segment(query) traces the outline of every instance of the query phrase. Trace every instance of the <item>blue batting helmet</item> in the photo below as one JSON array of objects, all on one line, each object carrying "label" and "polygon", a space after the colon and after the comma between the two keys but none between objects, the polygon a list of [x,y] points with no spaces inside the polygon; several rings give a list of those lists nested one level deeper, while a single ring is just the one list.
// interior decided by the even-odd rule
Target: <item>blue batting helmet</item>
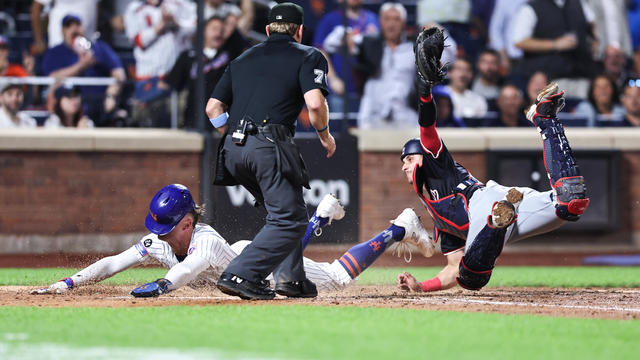
[{"label": "blue batting helmet", "polygon": [[180,184],[172,184],[164,187],[159,191],[155,195],[151,201],[149,207],[149,213],[145,220],[145,225],[148,230],[157,235],[164,235],[172,231],[175,227],[184,217],[188,213],[195,209],[195,203],[188,188]]},{"label": "blue batting helmet", "polygon": [[420,140],[421,139],[415,138],[406,142],[404,146],[403,147],[401,155],[401,160],[403,160],[406,156],[414,154],[419,154],[423,155],[424,153],[421,143],[420,144]]}]

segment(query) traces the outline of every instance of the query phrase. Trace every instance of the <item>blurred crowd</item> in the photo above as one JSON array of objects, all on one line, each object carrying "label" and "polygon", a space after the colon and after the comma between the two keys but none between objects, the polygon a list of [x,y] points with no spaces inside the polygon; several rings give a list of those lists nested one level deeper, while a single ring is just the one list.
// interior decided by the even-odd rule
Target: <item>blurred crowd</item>
[{"label": "blurred crowd", "polygon": [[[423,26],[439,26],[447,36],[442,62],[447,69],[447,82],[432,89],[437,102],[439,126],[464,127],[508,127],[529,126],[522,111],[549,81],[557,81],[567,92],[567,105],[560,118],[566,126],[640,126],[640,49],[640,0],[407,0],[396,2],[373,0],[290,0],[306,10],[303,43],[318,47],[330,61],[328,102],[333,124],[347,124],[365,129],[414,128],[417,121],[413,40]],[[178,127],[197,128],[197,117],[205,115],[199,104],[208,98],[228,63],[252,45],[265,39],[266,14],[273,3],[266,0],[204,0],[204,49],[199,55],[193,46],[197,29],[197,3],[191,0],[0,0],[0,127],[171,127],[171,109],[178,109]],[[9,81],[2,77],[36,77],[52,78],[51,84]],[[196,99],[196,80],[201,77],[205,83],[204,99]],[[304,110],[299,119],[298,130],[309,130]],[[68,78],[88,78],[78,84]],[[196,66],[202,58],[202,74]]]}]

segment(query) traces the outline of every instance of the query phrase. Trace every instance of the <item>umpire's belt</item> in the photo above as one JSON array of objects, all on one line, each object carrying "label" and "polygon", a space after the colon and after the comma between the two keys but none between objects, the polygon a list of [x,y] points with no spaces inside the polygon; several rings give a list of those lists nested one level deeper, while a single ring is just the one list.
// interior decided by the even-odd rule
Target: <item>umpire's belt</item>
[{"label": "umpire's belt", "polygon": [[309,182],[310,178],[304,161],[297,145],[294,141],[290,128],[284,125],[278,124],[269,124],[262,126],[254,126],[253,135],[260,133],[269,141],[275,144],[276,150],[276,164],[281,174],[295,186],[303,186],[310,190]]}]

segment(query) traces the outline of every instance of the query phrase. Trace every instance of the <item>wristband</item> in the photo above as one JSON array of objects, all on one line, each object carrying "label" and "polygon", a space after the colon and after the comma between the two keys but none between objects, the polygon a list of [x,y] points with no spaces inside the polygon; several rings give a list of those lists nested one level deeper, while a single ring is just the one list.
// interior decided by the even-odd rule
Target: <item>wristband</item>
[{"label": "wristband", "polygon": [[427,280],[423,282],[419,283],[422,291],[425,292],[433,291],[437,291],[442,289],[442,285],[441,281],[438,277],[434,277],[434,278]]},{"label": "wristband", "polygon": [[216,128],[222,127],[222,126],[226,125],[228,117],[230,116],[226,112],[214,118],[211,118],[209,119],[212,125]]},{"label": "wristband", "polygon": [[328,122],[327,125],[326,124],[323,128],[319,129],[316,129],[316,132],[319,133],[323,132],[327,130],[329,126]]},{"label": "wristband", "polygon": [[74,283],[72,279],[68,277],[59,280],[65,282],[68,288],[73,288],[74,284]]}]

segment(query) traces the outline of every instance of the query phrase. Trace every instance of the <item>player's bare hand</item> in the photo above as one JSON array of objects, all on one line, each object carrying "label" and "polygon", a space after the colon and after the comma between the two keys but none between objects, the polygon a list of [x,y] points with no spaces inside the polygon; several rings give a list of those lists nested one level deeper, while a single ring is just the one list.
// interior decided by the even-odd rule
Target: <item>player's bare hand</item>
[{"label": "player's bare hand", "polygon": [[320,136],[320,141],[322,145],[327,151],[327,158],[330,158],[335,153],[336,147],[335,138],[330,134],[328,132],[326,136]]},{"label": "player's bare hand", "polygon": [[46,288],[42,288],[33,290],[29,293],[33,295],[56,294],[61,294],[66,292],[70,289],[64,281],[59,281],[55,283]]},{"label": "player's bare hand", "polygon": [[420,286],[417,280],[408,272],[404,272],[397,276],[397,285],[401,290],[408,291],[421,292]]}]

